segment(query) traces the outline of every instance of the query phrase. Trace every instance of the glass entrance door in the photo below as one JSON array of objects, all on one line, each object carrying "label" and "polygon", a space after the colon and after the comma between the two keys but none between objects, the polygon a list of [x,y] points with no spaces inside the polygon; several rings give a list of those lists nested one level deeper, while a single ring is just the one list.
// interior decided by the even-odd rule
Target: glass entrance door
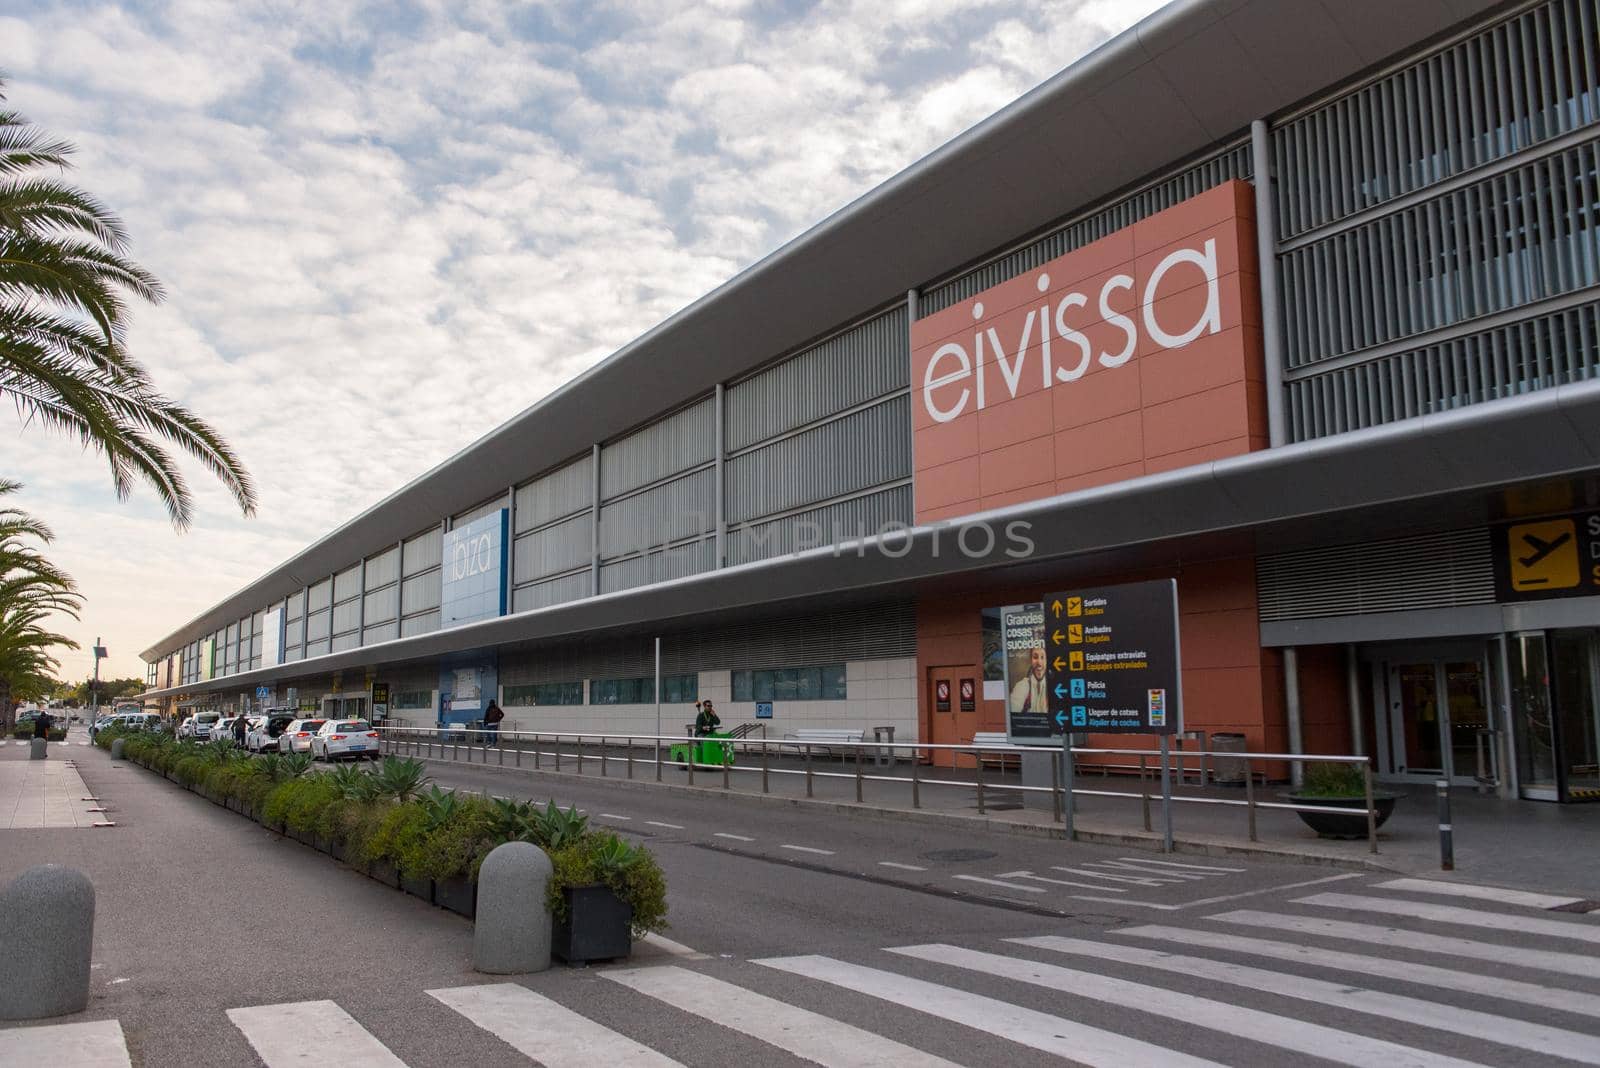
[{"label": "glass entrance door", "polygon": [[1533,799],[1563,801],[1600,801],[1600,658],[1600,631],[1581,629],[1519,634],[1510,638],[1514,715],[1522,796]]},{"label": "glass entrance door", "polygon": [[1434,780],[1443,777],[1469,784],[1486,774],[1481,754],[1487,732],[1491,725],[1487,664],[1482,645],[1429,646],[1395,648],[1373,675],[1375,706],[1378,711],[1379,773],[1393,779]]}]

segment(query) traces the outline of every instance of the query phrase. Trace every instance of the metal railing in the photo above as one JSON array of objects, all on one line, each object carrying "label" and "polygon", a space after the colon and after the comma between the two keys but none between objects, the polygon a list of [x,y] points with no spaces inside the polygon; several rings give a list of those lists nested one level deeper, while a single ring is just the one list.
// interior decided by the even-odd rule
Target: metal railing
[{"label": "metal railing", "polygon": [[[614,766],[625,779],[634,780],[636,765],[654,769],[654,781],[662,781],[663,767],[676,766],[685,771],[690,786],[708,773],[720,779],[721,789],[730,790],[733,774],[760,775],[762,794],[770,793],[773,776],[802,776],[807,798],[814,798],[817,780],[853,779],[855,803],[864,804],[864,784],[875,782],[909,785],[912,809],[922,809],[922,790],[929,787],[973,790],[979,814],[986,814],[990,790],[1050,795],[1053,822],[1064,823],[1068,838],[1074,838],[1075,799],[1083,796],[1139,800],[1145,831],[1152,829],[1151,803],[1159,800],[1163,813],[1165,851],[1172,851],[1171,811],[1177,803],[1245,809],[1247,839],[1259,842],[1257,820],[1260,809],[1364,816],[1370,853],[1378,853],[1377,822],[1371,759],[1363,756],[1240,752],[1197,749],[1168,751],[1172,767],[1151,763],[1162,751],[1072,746],[1068,760],[1064,748],[912,742],[811,740],[767,738],[720,739],[680,735],[491,730],[460,727],[433,728],[380,725],[382,750],[391,754],[585,775],[587,766],[610,778]],[[1354,764],[1363,771],[1364,808],[1257,799],[1252,762]],[[1173,778],[1183,781],[1185,761],[1198,760],[1200,770],[1219,759],[1245,762],[1242,799],[1174,794],[1171,788]],[[1077,785],[1074,774],[1099,765],[1076,766],[1080,756],[1115,757],[1112,767],[1138,770],[1139,790],[1093,789]],[[1029,753],[1046,756],[1051,766],[1049,786],[985,780],[983,764],[1017,761]],[[936,753],[971,757],[971,780],[925,774],[922,763]],[[699,743],[710,741],[742,755],[758,754],[759,765],[699,760]],[[886,749],[894,762],[908,762],[909,774],[877,774],[866,770]],[[832,771],[817,768],[818,754],[854,759],[851,771]],[[801,757],[802,768],[774,767],[772,757],[793,750]],[[1151,772],[1160,778],[1159,791],[1151,793]],[[678,745],[686,748],[677,758],[671,751]]]}]

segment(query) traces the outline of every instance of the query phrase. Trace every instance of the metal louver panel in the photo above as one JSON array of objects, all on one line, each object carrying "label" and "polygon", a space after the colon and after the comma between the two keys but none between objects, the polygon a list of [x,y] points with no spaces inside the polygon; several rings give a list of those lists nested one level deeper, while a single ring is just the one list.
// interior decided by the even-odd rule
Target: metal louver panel
[{"label": "metal louver panel", "polygon": [[592,502],[592,454],[586,455],[517,489],[515,493],[516,532],[520,533],[558,518],[591,508]]},{"label": "metal louver panel", "polygon": [[1281,236],[1286,240],[1600,120],[1600,0],[1552,0],[1277,127],[1272,134]]},{"label": "metal louver panel", "polygon": [[592,550],[592,515],[586,512],[531,533],[519,536],[514,543],[513,573],[522,581],[570,570],[590,562]]},{"label": "metal louver panel", "polygon": [[683,577],[711,570],[714,566],[715,541],[707,538],[643,555],[629,556],[601,566],[600,573],[601,592],[607,593]]},{"label": "metal louver panel", "polygon": [[917,311],[920,318],[931,315],[971,296],[1191,198],[1226,181],[1251,178],[1252,166],[1249,142],[1235,146],[1146,187],[1078,217],[1041,238],[1007,253],[954,279],[932,286],[919,295]]},{"label": "metal louver panel", "polygon": [[442,558],[442,532],[437,526],[406,540],[403,544],[402,559],[404,576],[411,576],[440,565]]},{"label": "metal louver panel", "polygon": [[601,448],[601,491],[603,499],[608,499],[713,460],[715,451],[714,398],[706,398]]},{"label": "metal louver panel", "polygon": [[727,460],[727,520],[733,524],[825,500],[911,476],[911,426],[909,398],[901,395]]},{"label": "metal louver panel", "polygon": [[726,449],[735,451],[907,386],[910,363],[906,308],[902,305],[729,386],[725,395]]},{"label": "metal louver panel", "polygon": [[1286,411],[1289,440],[1302,441],[1588,379],[1600,372],[1600,301],[1416,349],[1288,381]]},{"label": "metal louver panel", "polygon": [[1487,604],[1494,603],[1495,593],[1489,530],[1479,528],[1259,557],[1257,571],[1260,621],[1269,622]]},{"label": "metal louver panel", "polygon": [[601,554],[604,559],[641,551],[714,529],[716,520],[716,485],[714,468],[707,468],[603,506],[601,510]]},{"label": "metal louver panel", "polygon": [[1600,142],[1594,140],[1357,225],[1281,255],[1279,262],[1284,298],[1288,368],[1296,368],[1600,284]]},{"label": "metal louver panel", "polygon": [[521,586],[513,591],[513,611],[517,612],[541,608],[590,596],[591,573],[587,570],[580,572]]},{"label": "metal louver panel", "polygon": [[[768,522],[744,525],[730,529],[728,540],[729,564],[736,564],[790,554],[801,548],[814,548],[820,543],[833,544],[878,533],[889,523],[913,524],[912,486],[902,485],[801,512]],[[805,546],[798,544],[803,534]]]}]

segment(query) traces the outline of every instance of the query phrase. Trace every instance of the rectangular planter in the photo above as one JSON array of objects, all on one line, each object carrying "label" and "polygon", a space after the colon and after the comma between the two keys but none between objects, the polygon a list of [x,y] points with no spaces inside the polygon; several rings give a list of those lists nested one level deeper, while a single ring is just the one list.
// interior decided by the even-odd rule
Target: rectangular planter
[{"label": "rectangular planter", "polygon": [[340,862],[344,862],[348,860],[348,847],[344,840],[340,839],[334,839],[331,843],[329,852],[332,857]]},{"label": "rectangular planter", "polygon": [[565,962],[572,963],[626,958],[631,952],[631,907],[605,885],[565,888],[563,892],[567,908],[567,919],[554,922],[552,936],[552,952]]},{"label": "rectangular planter", "polygon": [[447,880],[435,881],[433,885],[433,904],[471,920],[475,915],[475,900],[477,884],[462,875]]},{"label": "rectangular planter", "polygon": [[432,903],[433,883],[430,878],[409,878],[401,874],[400,879],[400,887],[405,893],[418,898],[427,903]]},{"label": "rectangular planter", "polygon": [[368,864],[367,874],[378,881],[395,888],[399,888],[400,883],[398,870],[392,862],[384,861],[373,861]]},{"label": "rectangular planter", "polygon": [[313,843],[315,847],[318,851],[332,855],[333,840],[329,837],[325,837],[319,834],[314,836]]}]

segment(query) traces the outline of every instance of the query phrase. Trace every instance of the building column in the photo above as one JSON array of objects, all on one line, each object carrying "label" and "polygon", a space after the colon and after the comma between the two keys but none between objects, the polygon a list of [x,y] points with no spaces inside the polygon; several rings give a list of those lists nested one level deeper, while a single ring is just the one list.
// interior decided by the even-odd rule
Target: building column
[{"label": "building column", "polygon": [[1346,682],[1349,724],[1351,732],[1351,755],[1366,756],[1365,749],[1360,690],[1360,678],[1357,646],[1352,643],[1346,645]]},{"label": "building column", "polygon": [[1258,119],[1251,123],[1252,159],[1258,263],[1258,281],[1261,310],[1269,443],[1273,447],[1284,445],[1287,441],[1284,408],[1284,333],[1278,275],[1276,265],[1278,247],[1276,201],[1272,185],[1271,148],[1267,122]]}]

